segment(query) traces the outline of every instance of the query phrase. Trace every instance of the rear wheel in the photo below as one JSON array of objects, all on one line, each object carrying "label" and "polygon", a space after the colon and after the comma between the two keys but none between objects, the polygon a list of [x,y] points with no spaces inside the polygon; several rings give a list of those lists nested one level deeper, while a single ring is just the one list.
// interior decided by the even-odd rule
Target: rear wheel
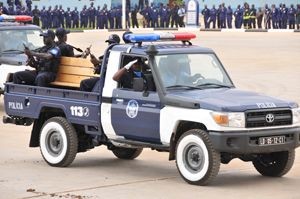
[{"label": "rear wheel", "polygon": [[47,120],[41,129],[39,141],[40,141],[40,150],[42,155],[44,159],[49,165],[59,167],[65,167],[71,164],[75,158],[78,148],[78,140],[76,132],[74,128],[65,118],[61,117],[54,117]]},{"label": "rear wheel", "polygon": [[182,135],[177,143],[176,150],[176,164],[179,171],[184,180],[191,184],[200,185],[205,185],[212,181],[217,175],[219,171],[220,165],[220,154],[216,151],[215,151],[209,138],[206,132],[202,130],[198,129],[193,129],[188,131]]},{"label": "rear wheel", "polygon": [[112,151],[115,156],[120,159],[123,159],[132,160],[136,158],[142,153],[143,149],[144,148],[127,148],[119,147],[115,147]]},{"label": "rear wheel", "polygon": [[260,154],[253,160],[253,164],[255,168],[261,175],[266,176],[276,177],[280,177],[284,175],[289,172],[293,165],[295,157],[295,150],[290,150],[292,151],[287,151],[277,152],[266,154]]}]

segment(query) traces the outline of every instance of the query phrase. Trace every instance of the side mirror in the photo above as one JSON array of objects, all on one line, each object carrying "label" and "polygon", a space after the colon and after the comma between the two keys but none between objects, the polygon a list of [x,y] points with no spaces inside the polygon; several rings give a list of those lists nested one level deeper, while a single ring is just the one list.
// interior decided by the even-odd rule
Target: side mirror
[{"label": "side mirror", "polygon": [[144,79],[142,78],[134,78],[133,81],[133,90],[139,92],[145,91],[144,90]]}]

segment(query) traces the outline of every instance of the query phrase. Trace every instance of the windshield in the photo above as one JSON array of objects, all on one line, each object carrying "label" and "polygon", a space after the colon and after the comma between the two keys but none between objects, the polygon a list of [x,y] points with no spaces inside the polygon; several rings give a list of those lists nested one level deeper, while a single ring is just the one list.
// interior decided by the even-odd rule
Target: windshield
[{"label": "windshield", "polygon": [[15,53],[20,53],[24,51],[24,44],[32,50],[43,46],[43,38],[39,36],[41,32],[38,30],[1,30],[0,33],[1,42],[0,43],[0,53],[10,52],[12,53],[17,52]]},{"label": "windshield", "polygon": [[155,57],[156,64],[162,80],[163,86],[168,89],[175,88],[201,89],[208,88],[233,87],[231,81],[224,70],[221,64],[218,60],[214,54],[174,54],[170,55],[159,55]]}]

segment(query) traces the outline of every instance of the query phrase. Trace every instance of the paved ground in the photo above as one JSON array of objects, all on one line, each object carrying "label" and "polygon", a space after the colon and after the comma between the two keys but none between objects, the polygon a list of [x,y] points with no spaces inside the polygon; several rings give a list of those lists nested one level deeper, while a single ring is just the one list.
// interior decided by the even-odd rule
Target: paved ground
[{"label": "paved ground", "polygon": [[[100,147],[86,153],[77,155],[76,159],[69,168],[52,168],[43,161],[38,148],[28,148],[30,127],[22,127],[0,124],[0,198],[6,199],[15,198],[143,198],[216,198],[229,199],[236,198],[251,199],[255,198],[264,199],[300,199],[300,154],[298,149],[294,167],[284,178],[266,178],[261,176],[256,172],[251,163],[245,163],[235,159],[228,165],[222,165],[219,174],[213,184],[205,187],[191,186],[183,181],[176,170],[175,162],[168,162],[166,153],[158,153],[146,149],[136,161],[124,161],[116,159],[105,147]],[[230,33],[200,32],[197,39],[193,43],[199,45],[209,47],[214,49],[225,66],[237,87],[244,89],[263,93],[286,99],[290,99],[300,103],[300,67],[299,63],[300,49],[300,33]],[[89,32],[91,33],[76,33],[69,35],[69,40],[73,45],[83,48],[93,43],[92,51],[99,56],[105,47],[104,42],[109,33]],[[3,96],[0,100],[0,116],[4,115]]]}]

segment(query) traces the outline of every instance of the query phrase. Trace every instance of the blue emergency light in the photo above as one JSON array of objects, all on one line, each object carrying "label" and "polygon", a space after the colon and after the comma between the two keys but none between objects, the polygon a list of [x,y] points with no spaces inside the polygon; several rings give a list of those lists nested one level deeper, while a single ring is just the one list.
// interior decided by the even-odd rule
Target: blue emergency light
[{"label": "blue emergency light", "polygon": [[181,32],[175,33],[171,33],[167,32],[169,33],[144,33],[135,34],[133,33],[125,35],[125,39],[126,39],[133,43],[145,42],[164,41],[188,41],[194,38],[196,38],[196,35],[191,33]]}]

